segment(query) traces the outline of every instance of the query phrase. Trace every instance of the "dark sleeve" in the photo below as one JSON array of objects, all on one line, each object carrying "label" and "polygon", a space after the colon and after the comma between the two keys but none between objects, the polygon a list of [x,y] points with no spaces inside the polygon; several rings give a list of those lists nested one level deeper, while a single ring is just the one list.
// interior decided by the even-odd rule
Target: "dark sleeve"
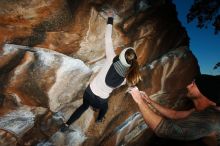
[{"label": "dark sleeve", "polygon": [[112,24],[113,26],[113,17],[108,17],[107,24]]},{"label": "dark sleeve", "polygon": [[168,138],[176,139],[180,140],[184,140],[183,135],[184,135],[183,130],[179,126],[175,124],[175,122],[169,119],[163,119],[155,129],[155,134],[159,136],[159,137]]},{"label": "dark sleeve", "polygon": [[214,120],[207,115],[195,114],[193,115],[188,117],[188,118],[176,120],[167,119],[163,119],[158,125],[155,129],[155,135],[156,133],[159,137],[170,138],[180,140],[193,140],[198,139],[202,137],[204,137],[208,135],[215,130],[215,123],[212,121],[216,121]]}]

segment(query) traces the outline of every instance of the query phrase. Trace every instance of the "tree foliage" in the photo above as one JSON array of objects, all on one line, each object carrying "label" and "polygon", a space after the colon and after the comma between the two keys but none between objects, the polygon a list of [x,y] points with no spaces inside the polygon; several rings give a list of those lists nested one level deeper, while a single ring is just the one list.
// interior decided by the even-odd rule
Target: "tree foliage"
[{"label": "tree foliage", "polygon": [[220,0],[194,0],[194,2],[190,9],[188,14],[187,15],[187,19],[188,23],[192,22],[195,19],[197,19],[197,27],[202,28],[207,28],[210,23],[212,23],[212,27],[213,25],[215,32],[213,33],[217,34],[220,30]]},{"label": "tree foliage", "polygon": [[218,62],[214,67],[213,69],[218,69],[216,68],[220,67],[220,62]]}]

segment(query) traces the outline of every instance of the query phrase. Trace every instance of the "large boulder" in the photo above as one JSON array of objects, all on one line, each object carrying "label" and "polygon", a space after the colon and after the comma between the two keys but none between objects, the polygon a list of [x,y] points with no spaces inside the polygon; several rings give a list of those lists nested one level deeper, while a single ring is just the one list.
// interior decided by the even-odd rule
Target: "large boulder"
[{"label": "large boulder", "polygon": [[139,141],[145,142],[152,134],[149,130],[130,95],[125,92],[127,87],[126,85],[115,90],[111,95],[109,99],[109,107],[104,122],[100,123],[95,123],[95,119],[98,113],[90,108],[71,126],[71,130],[64,133],[57,131],[61,123],[67,120],[72,113],[82,102],[83,93],[86,87],[103,65],[105,55],[104,46],[104,35],[106,23],[106,17],[105,10],[111,8],[116,11],[112,37],[115,50],[118,54],[124,47],[133,46],[136,50],[143,77],[143,81],[137,86],[142,90],[149,94],[151,98],[169,107],[177,109],[184,109],[188,105],[188,101],[185,97],[185,87],[199,71],[199,67],[196,59],[190,50],[189,45],[189,38],[186,31],[178,20],[175,6],[168,0],[134,0],[121,1],[117,0],[107,1],[100,0],[94,1],[80,0],[82,1],[58,0],[22,0],[18,1],[12,0],[8,1],[4,0],[0,2],[0,43],[1,45],[0,56],[0,142],[4,145],[36,145],[40,146],[53,145],[64,145],[73,146],[87,145],[91,146],[100,145],[110,146],[115,145],[130,145]]}]

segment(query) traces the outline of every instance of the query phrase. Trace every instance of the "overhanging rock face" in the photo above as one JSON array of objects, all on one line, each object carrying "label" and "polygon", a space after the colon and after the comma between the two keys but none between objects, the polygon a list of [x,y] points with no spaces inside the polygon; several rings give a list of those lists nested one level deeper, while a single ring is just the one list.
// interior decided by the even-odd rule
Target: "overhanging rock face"
[{"label": "overhanging rock face", "polygon": [[22,0],[18,2],[13,1],[0,1],[0,43],[2,46],[0,52],[0,141],[5,145],[36,145],[40,146],[53,145],[81,146],[82,145],[91,146],[102,145],[106,146],[121,145],[131,145],[137,141],[147,141],[141,137],[148,129],[141,116],[136,105],[130,95],[125,92],[128,86],[124,86],[114,91],[109,98],[109,108],[105,118],[104,122],[98,124],[94,122],[98,113],[90,108],[71,126],[71,130],[65,133],[58,131],[59,126],[62,122],[67,120],[72,113],[82,102],[82,98],[84,90],[103,65],[104,61],[105,53],[104,35],[106,23],[106,16],[104,11],[110,7],[116,11],[114,22],[112,39],[116,53],[120,52],[123,47],[133,46],[136,50],[143,77],[143,81],[137,86],[144,91],[153,99],[172,108],[181,109],[185,108],[186,103],[184,87],[189,83],[195,74],[199,72],[198,62],[189,49],[189,39],[187,33],[178,20],[175,7],[170,1],[162,0],[135,0],[121,1],[117,0],[107,1],[91,1],[83,0],[79,1],[61,0],[41,0],[37,1],[31,0]]}]

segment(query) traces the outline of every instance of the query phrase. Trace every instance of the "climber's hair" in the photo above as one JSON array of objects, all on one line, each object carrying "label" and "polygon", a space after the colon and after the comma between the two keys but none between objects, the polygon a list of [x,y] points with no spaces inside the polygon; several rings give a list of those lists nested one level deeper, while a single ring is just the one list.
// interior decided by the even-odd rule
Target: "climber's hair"
[{"label": "climber's hair", "polygon": [[126,79],[129,86],[134,86],[141,80],[142,80],[140,71],[138,62],[137,61],[137,57],[135,52],[133,48],[129,47],[130,48],[127,48],[124,55],[126,60],[126,61],[130,66],[126,74]]}]

